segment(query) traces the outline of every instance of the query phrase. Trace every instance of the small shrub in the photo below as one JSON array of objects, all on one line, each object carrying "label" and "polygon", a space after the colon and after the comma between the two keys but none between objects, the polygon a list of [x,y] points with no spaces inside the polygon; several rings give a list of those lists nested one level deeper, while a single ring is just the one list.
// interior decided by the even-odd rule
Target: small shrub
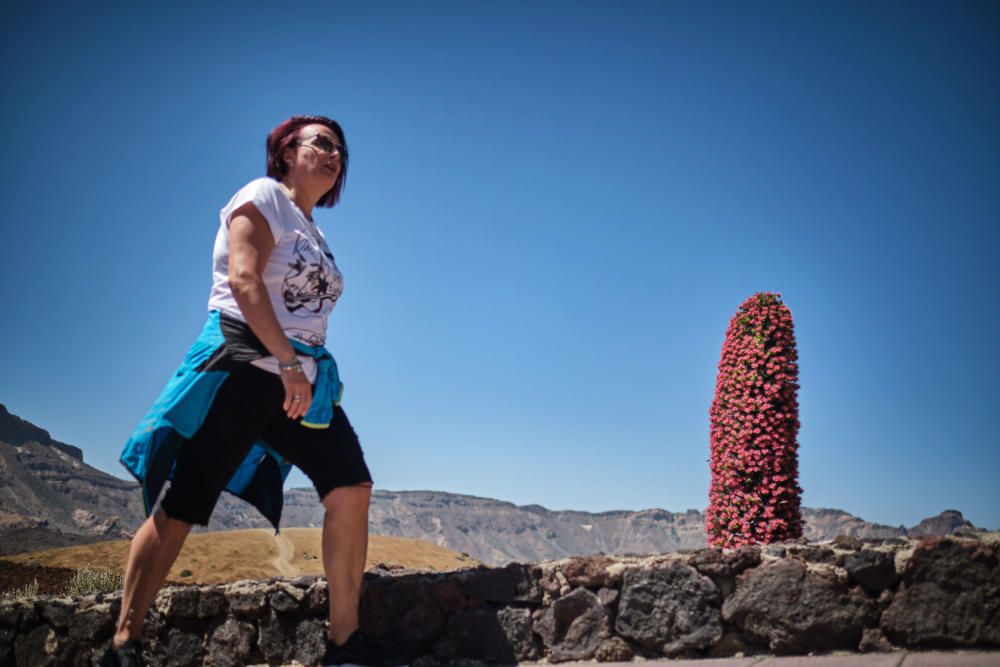
[{"label": "small shrub", "polygon": [[32,598],[37,596],[39,591],[39,584],[37,578],[29,584],[25,584],[22,588],[14,589],[0,593],[0,599],[6,599],[4,600],[23,598]]},{"label": "small shrub", "polygon": [[179,574],[180,577],[189,577],[193,575],[192,571],[188,569],[183,569]]},{"label": "small shrub", "polygon": [[67,596],[80,596],[97,593],[111,593],[123,588],[123,579],[122,575],[107,569],[86,567],[76,570],[66,589]]}]

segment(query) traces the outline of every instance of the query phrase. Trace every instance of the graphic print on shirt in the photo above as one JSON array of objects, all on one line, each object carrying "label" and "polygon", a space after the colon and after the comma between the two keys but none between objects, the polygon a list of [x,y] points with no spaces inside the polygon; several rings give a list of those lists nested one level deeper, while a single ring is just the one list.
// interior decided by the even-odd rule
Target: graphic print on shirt
[{"label": "graphic print on shirt", "polygon": [[287,328],[283,330],[287,337],[293,338],[311,346],[321,345],[325,344],[325,338],[314,332],[302,329],[291,328]]},{"label": "graphic print on shirt", "polygon": [[341,274],[335,268],[332,255],[316,248],[303,236],[299,236],[294,245],[294,261],[289,264],[290,270],[285,276],[282,288],[285,307],[289,313],[302,317],[312,317],[329,313],[343,289]]}]

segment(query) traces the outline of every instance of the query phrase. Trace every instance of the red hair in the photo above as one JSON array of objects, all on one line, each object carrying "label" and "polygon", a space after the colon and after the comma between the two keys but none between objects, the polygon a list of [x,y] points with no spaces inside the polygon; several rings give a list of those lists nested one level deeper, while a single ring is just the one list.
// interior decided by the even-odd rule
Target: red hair
[{"label": "red hair", "polygon": [[[335,120],[322,116],[292,116],[277,126],[268,134],[267,141],[266,175],[280,182],[288,174],[288,166],[282,158],[285,149],[297,145],[301,127],[313,124],[321,124],[329,128],[337,137],[340,144],[346,149],[347,145],[342,128]],[[315,206],[331,208],[339,201],[346,177],[348,166],[347,156],[342,154],[340,172],[332,188],[323,195]]]}]

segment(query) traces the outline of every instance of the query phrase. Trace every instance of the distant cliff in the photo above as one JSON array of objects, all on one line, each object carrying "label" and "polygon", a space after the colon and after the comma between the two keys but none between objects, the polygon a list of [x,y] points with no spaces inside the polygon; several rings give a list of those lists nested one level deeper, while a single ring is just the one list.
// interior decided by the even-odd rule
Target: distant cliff
[{"label": "distant cliff", "polygon": [[0,441],[16,446],[24,443],[33,442],[50,446],[63,452],[82,462],[84,456],[79,448],[52,439],[48,432],[21,418],[11,414],[4,405],[0,403]]}]

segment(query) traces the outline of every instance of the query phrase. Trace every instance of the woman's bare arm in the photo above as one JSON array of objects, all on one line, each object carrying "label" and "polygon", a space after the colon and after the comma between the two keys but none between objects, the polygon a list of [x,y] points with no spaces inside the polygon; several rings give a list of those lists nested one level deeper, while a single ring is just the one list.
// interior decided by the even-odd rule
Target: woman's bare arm
[{"label": "woman's bare arm", "polygon": [[[256,207],[250,202],[240,207],[231,215],[229,227],[229,253],[228,274],[231,290],[248,326],[273,356],[283,363],[290,363],[297,358],[278,321],[262,278],[263,271],[274,247],[274,240],[268,223]],[[304,373],[300,372],[282,372],[281,376],[286,392],[284,408],[289,417],[295,419],[304,415],[311,399],[311,387]],[[292,401],[293,396],[299,396],[302,400]]]}]

